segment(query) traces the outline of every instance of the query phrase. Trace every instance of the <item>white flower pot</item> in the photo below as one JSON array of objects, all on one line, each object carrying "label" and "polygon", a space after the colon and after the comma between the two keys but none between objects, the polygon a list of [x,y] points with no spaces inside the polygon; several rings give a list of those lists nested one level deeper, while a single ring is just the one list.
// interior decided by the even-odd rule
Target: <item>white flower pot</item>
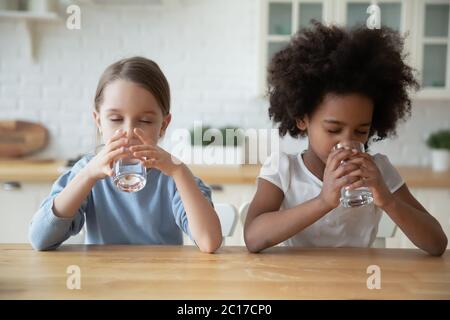
[{"label": "white flower pot", "polygon": [[448,150],[444,149],[433,149],[431,152],[432,167],[433,171],[440,172],[448,170],[450,166],[450,153]]}]

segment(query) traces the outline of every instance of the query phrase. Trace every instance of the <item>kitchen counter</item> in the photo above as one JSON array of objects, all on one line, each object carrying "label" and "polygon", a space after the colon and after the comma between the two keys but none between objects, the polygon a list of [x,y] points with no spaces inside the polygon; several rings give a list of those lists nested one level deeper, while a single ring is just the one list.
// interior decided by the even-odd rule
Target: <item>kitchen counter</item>
[{"label": "kitchen counter", "polygon": [[[50,160],[0,160],[0,181],[45,182],[51,182],[57,179],[64,170],[66,161],[60,160],[56,161]],[[211,165],[213,166],[190,165],[190,167],[194,174],[199,177],[205,182],[209,184],[255,184],[257,175],[260,169],[260,165],[224,166]],[[428,167],[399,166],[397,168],[409,187],[412,188],[450,188],[450,171],[442,172],[434,172]]]},{"label": "kitchen counter", "polygon": [[27,182],[54,182],[63,172],[67,161],[61,160],[8,160],[2,159],[0,162],[0,182],[10,181]]},{"label": "kitchen counter", "polygon": [[[432,257],[417,249],[332,248],[273,247],[258,254],[250,254],[245,247],[222,247],[214,254],[201,253],[195,246],[131,246],[109,245],[64,245],[55,251],[42,252],[34,251],[29,245],[1,244],[0,249],[0,299],[294,299],[450,299],[450,255],[448,251],[441,257]],[[68,290],[66,286],[69,275],[66,271],[70,265],[79,267],[81,290]],[[367,283],[374,284],[375,270],[379,266],[381,289],[369,289]]]}]

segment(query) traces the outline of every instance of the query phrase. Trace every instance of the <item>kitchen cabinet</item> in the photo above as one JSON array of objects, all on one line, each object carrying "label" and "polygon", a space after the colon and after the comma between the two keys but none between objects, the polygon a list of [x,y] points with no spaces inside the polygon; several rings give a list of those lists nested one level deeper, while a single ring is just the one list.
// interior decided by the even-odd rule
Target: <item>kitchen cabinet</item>
[{"label": "kitchen cabinet", "polygon": [[5,20],[18,21],[18,29],[20,29],[25,40],[26,50],[31,62],[35,62],[37,48],[36,37],[36,32],[35,32],[38,23],[44,23],[63,22],[63,20],[58,13],[59,9],[64,9],[60,7],[57,0],[42,0],[38,1],[32,0],[28,1],[12,0],[0,1],[0,21]]},{"label": "kitchen cabinet", "polygon": [[266,72],[267,66],[275,53],[279,51],[287,45],[291,37],[299,28],[308,26],[310,20],[314,19],[321,22],[330,21],[332,10],[332,0],[310,0],[306,1],[290,0],[285,1],[277,0],[265,0],[263,3],[261,13],[262,20],[261,24],[262,28],[261,33],[260,50],[261,54],[260,59],[260,68],[259,85],[261,93],[264,94],[266,86]]},{"label": "kitchen cabinet", "polygon": [[[417,75],[421,88],[413,97],[427,99],[450,99],[450,53],[448,48],[450,41],[450,4],[448,0],[378,0],[373,3],[379,4],[381,23],[409,36],[405,39],[405,52],[410,53],[406,58],[407,63],[419,71]],[[265,93],[267,66],[274,54],[286,46],[292,36],[299,28],[311,25],[309,20],[314,19],[329,24],[336,24],[348,27],[352,27],[358,24],[365,25],[369,16],[367,9],[373,1],[367,0],[342,0],[338,1],[318,0],[265,0],[262,6],[261,15],[260,68],[259,85],[261,93]]]},{"label": "kitchen cabinet", "polygon": [[430,0],[428,1],[418,1],[416,4],[416,9],[419,13],[416,34],[416,46],[414,52],[416,56],[416,67],[421,70],[420,81],[423,89],[421,94],[425,96],[438,96],[442,93],[450,93],[450,55],[448,47],[450,42],[449,23],[450,5],[449,1]]},{"label": "kitchen cabinet", "polygon": [[32,217],[39,206],[39,201],[43,200],[43,193],[50,190],[51,184],[44,184],[12,182],[0,182],[0,203],[2,203],[2,207],[0,211],[0,243],[28,243],[28,227]]},{"label": "kitchen cabinet", "polygon": [[[2,203],[0,211],[0,243],[29,243],[28,236],[28,230],[30,222],[34,214],[38,209],[42,201],[49,193],[52,186],[52,182],[42,182],[0,181],[0,203]],[[84,243],[84,231],[74,237],[72,237],[65,243]]]}]

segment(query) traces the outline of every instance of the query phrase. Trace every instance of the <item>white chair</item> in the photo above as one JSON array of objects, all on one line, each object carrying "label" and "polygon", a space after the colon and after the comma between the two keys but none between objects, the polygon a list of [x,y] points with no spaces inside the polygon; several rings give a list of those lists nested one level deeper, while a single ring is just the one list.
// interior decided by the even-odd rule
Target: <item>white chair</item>
[{"label": "white chair", "polygon": [[[214,203],[214,208],[218,215],[221,224],[222,238],[223,236],[222,246],[225,245],[225,240],[227,237],[231,237],[234,233],[236,227],[237,221],[237,216],[238,214],[236,209],[233,205],[225,203]],[[183,233],[183,243],[186,245],[194,245],[194,243],[187,235]]]},{"label": "white chair", "polygon": [[250,203],[249,202],[245,202],[240,206],[239,211],[239,216],[243,227],[245,225],[245,221],[247,214]]},{"label": "white chair", "polygon": [[213,205],[218,215],[221,225],[223,240],[222,245],[226,244],[225,243],[225,239],[232,236],[234,232],[237,222],[237,216],[238,214],[236,209],[233,205],[225,203],[219,203]]},{"label": "white chair", "polygon": [[397,227],[396,225],[385,212],[383,212],[378,228],[378,232],[375,240],[373,244],[372,243],[372,247],[377,248],[386,248],[386,239],[394,237]]},{"label": "white chair", "polygon": [[[393,221],[389,217],[384,211],[378,227],[378,232],[375,240],[371,247],[378,248],[386,248],[386,239],[394,237],[397,227]],[[250,203],[246,202],[240,206],[239,211],[239,215],[243,226],[245,225],[245,221]]]}]

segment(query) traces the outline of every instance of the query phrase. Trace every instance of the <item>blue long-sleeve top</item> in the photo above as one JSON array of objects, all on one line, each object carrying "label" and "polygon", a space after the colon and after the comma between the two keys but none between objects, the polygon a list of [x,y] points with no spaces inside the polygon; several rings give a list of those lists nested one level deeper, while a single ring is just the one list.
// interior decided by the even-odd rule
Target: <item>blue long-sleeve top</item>
[{"label": "blue long-sleeve top", "polygon": [[[97,181],[73,218],[63,218],[56,216],[53,210],[53,203],[55,198],[83,167],[92,159],[93,155],[86,155],[81,159],[68,171],[59,177],[53,186],[49,195],[45,198],[40,207],[33,217],[29,229],[29,238],[32,245],[36,250],[48,250],[55,249],[71,236],[78,234],[86,222],[86,244],[161,244],[178,245],[183,243],[182,230],[192,239],[185,210],[173,178],[152,167],[147,173],[147,183],[143,189],[134,193],[127,193],[118,190],[110,177]],[[196,182],[201,192],[211,202],[211,189],[199,179],[195,177]]]}]

